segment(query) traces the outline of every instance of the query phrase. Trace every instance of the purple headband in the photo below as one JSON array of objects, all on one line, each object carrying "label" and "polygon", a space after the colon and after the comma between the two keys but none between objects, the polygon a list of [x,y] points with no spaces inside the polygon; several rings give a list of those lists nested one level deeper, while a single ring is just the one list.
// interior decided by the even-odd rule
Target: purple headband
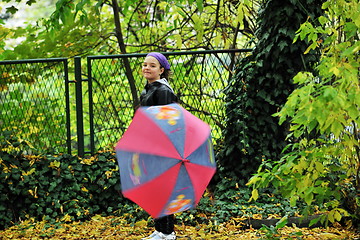
[{"label": "purple headband", "polygon": [[170,69],[170,65],[167,59],[163,54],[156,52],[152,52],[148,54],[147,55],[147,56],[151,56],[157,59],[162,67],[163,67],[168,70]]}]

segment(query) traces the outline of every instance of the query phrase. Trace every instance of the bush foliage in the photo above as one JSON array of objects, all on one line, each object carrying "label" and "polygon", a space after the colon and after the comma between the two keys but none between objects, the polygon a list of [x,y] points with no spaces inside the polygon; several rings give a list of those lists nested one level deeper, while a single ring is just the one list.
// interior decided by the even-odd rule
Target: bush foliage
[{"label": "bush foliage", "polygon": [[[151,219],[148,214],[135,204],[122,197],[119,173],[116,158],[113,152],[100,152],[96,155],[88,158],[80,158],[69,154],[57,155],[38,155],[29,142],[18,138],[11,131],[3,131],[0,135],[0,186],[0,230],[25,219],[33,219],[50,222],[59,222],[82,221],[89,219],[96,214],[122,216],[130,222]],[[195,225],[199,223],[208,223],[215,224],[228,221],[232,218],[258,218],[279,215],[294,214],[300,210],[296,207],[292,207],[281,199],[267,193],[264,199],[256,203],[248,203],[252,190],[245,188],[240,188],[236,181],[228,178],[223,178],[217,185],[212,187],[212,191],[207,190],[196,209],[177,214],[177,221],[189,225]]]},{"label": "bush foliage", "polygon": [[309,43],[306,52],[312,49],[321,49],[322,54],[319,62],[316,67],[317,75],[310,72],[299,72],[294,78],[294,82],[299,86],[292,93],[283,107],[277,114],[281,123],[290,120],[290,128],[289,139],[296,139],[287,146],[289,151],[278,161],[264,162],[256,175],[249,181],[254,188],[254,198],[256,198],[256,189],[272,186],[293,204],[299,201],[304,201],[308,206],[303,210],[307,214],[313,214],[313,206],[319,206],[319,210],[328,213],[320,220],[333,222],[351,218],[354,225],[359,225],[360,221],[360,117],[359,113],[360,105],[360,92],[359,71],[360,67],[359,54],[360,45],[359,38],[360,21],[358,11],[360,7],[359,1],[334,1],[328,0],[322,6],[325,15],[318,17],[319,26],[309,20],[303,23],[297,33],[295,41],[307,40]]},{"label": "bush foliage", "polygon": [[69,221],[87,219],[88,216],[98,213],[109,212],[113,212],[113,209],[120,209],[119,204],[126,204],[126,201],[118,201],[122,198],[120,192],[119,175],[113,154],[107,153],[85,159],[81,159],[75,156],[66,154],[54,156],[37,155],[33,153],[34,150],[28,142],[17,138],[10,132],[4,132],[1,136],[0,169],[0,178],[2,183],[0,186],[1,193],[0,198],[0,226],[4,227],[12,223],[28,217],[44,217],[49,219]]}]

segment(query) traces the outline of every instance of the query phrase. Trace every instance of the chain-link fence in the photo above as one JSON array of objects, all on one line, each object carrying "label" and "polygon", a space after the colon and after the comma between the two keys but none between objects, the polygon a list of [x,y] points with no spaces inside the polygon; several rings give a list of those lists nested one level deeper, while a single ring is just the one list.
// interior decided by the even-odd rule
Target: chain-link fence
[{"label": "chain-link fence", "polygon": [[[133,99],[124,62],[128,62],[135,81],[136,93],[138,97],[146,82],[141,75],[141,68],[143,60],[146,54],[125,54],[121,55],[97,56],[89,56],[86,63],[81,68],[81,58],[75,58],[74,68],[68,66],[72,59],[48,59],[0,62],[0,122],[1,130],[14,129],[20,137],[28,141],[38,149],[47,152],[51,151],[72,153],[76,150],[81,154],[86,153],[92,153],[100,149],[112,149],[130,123],[134,113],[133,104]],[[245,53],[250,51],[244,48],[244,50],[200,51],[165,53],[171,64],[172,76],[170,83],[179,97],[181,105],[211,126],[213,138],[215,142],[221,139],[221,130],[225,127],[224,90],[232,71],[234,64]]]},{"label": "chain-link fence", "polygon": [[66,58],[61,58],[57,59],[46,59],[15,61],[1,61],[0,64],[0,131],[13,131],[21,138],[27,141],[41,151],[52,152],[50,151],[66,152],[70,152],[70,146],[67,125],[69,115],[67,112],[69,103],[68,76],[68,62]]},{"label": "chain-link fence", "polygon": [[[92,113],[85,122],[84,127],[88,126],[88,130],[84,134],[90,137],[84,145],[91,144],[96,150],[99,146],[105,148],[112,148],[116,142],[121,136],[129,124],[133,115],[132,98],[125,66],[124,67],[124,58],[129,59],[138,95],[145,85],[146,81],[141,75],[141,69],[142,63],[146,54],[124,54],[126,55],[102,56],[94,56],[88,57],[88,62],[91,90],[90,104]],[[180,104],[186,109],[210,125],[212,129],[212,133],[214,141],[221,139],[221,131],[225,126],[224,118],[225,118],[224,100],[225,96],[223,91],[226,86],[235,62],[248,50],[243,50],[211,51],[199,51],[172,53],[165,53],[171,65],[172,76],[169,82],[180,99]]]}]

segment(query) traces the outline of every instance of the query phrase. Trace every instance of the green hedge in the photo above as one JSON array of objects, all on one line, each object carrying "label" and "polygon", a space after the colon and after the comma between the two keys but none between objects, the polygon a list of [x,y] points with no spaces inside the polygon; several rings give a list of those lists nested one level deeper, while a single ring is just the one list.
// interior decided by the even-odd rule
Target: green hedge
[{"label": "green hedge", "polygon": [[[54,156],[37,154],[35,149],[26,141],[18,138],[11,131],[2,131],[0,135],[0,191],[0,229],[6,228],[22,220],[33,218],[37,220],[45,220],[49,222],[84,221],[97,214],[122,216],[132,222],[148,219],[150,225],[153,224],[148,214],[135,204],[121,196],[119,171],[114,152],[100,152],[94,156],[83,158],[66,154]],[[212,184],[210,187],[211,191],[207,190],[196,209],[191,210],[178,214],[176,218],[178,223],[190,225],[213,222],[213,224],[227,221],[234,217],[242,217],[249,218],[259,214],[265,217],[276,214],[283,215],[292,215],[299,210],[289,206],[288,202],[267,192],[263,194],[264,198],[256,203],[248,203],[252,191],[247,188],[239,188],[236,180],[223,177],[220,170],[216,175],[220,179],[216,185]]]},{"label": "green hedge", "polygon": [[75,156],[66,154],[54,156],[38,155],[28,142],[17,138],[8,131],[4,131],[0,137],[0,182],[0,228],[4,228],[23,219],[31,217],[38,219],[44,218],[48,220],[60,221],[83,220],[95,214],[112,213],[116,211],[122,211],[131,212],[134,207],[132,203],[122,197],[120,187],[120,181],[118,167],[114,153],[104,152],[92,157],[81,159]]}]

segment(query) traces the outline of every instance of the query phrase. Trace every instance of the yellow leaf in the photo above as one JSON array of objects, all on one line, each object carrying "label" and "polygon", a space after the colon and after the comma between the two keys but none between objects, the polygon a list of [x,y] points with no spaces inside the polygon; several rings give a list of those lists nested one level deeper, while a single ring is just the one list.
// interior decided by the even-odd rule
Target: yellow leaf
[{"label": "yellow leaf", "polygon": [[335,67],[330,68],[329,71],[334,73],[335,76],[338,76],[340,72],[338,68],[334,66]]},{"label": "yellow leaf", "polygon": [[334,214],[334,218],[338,221],[340,221],[342,217],[339,211],[336,211]]},{"label": "yellow leaf", "polygon": [[320,233],[319,235],[319,239],[339,239],[337,234],[329,233]]},{"label": "yellow leaf", "polygon": [[146,227],[147,225],[147,221],[146,220],[142,220],[137,222],[136,221],[135,226],[140,227]]},{"label": "yellow leaf", "polygon": [[309,51],[316,48],[317,44],[316,40],[315,42],[314,42],[305,50],[304,54],[310,53],[309,52]]},{"label": "yellow leaf", "polygon": [[241,30],[243,27],[244,29],[244,4],[242,3],[240,3],[238,8],[237,11],[237,19],[236,24],[239,23],[240,25]]},{"label": "yellow leaf", "polygon": [[10,164],[11,168],[18,168],[16,165]]},{"label": "yellow leaf", "polygon": [[91,218],[93,222],[94,221],[103,221],[103,217],[102,216],[98,214],[99,215],[96,215]]},{"label": "yellow leaf", "polygon": [[112,174],[112,171],[106,171],[105,174],[107,178],[107,179],[111,178]]},{"label": "yellow leaf", "polygon": [[58,161],[54,161],[50,163],[49,166],[51,168],[55,168],[53,169],[58,168],[59,168],[61,163]]},{"label": "yellow leaf", "polygon": [[82,159],[81,163],[83,164],[90,165],[92,164],[95,159],[94,157],[89,157],[91,158]]},{"label": "yellow leaf", "polygon": [[27,172],[23,172],[22,175],[26,176],[30,175],[35,172],[35,170],[37,169],[33,168]]},{"label": "yellow leaf", "polygon": [[315,166],[317,167],[315,167],[318,172],[323,172],[324,171],[324,167],[322,163],[320,162],[315,162]]},{"label": "yellow leaf", "polygon": [[251,178],[248,182],[248,183],[245,184],[248,186],[254,184],[258,181],[262,179],[259,177],[255,177],[255,176]]},{"label": "yellow leaf", "polygon": [[29,128],[31,134],[34,134],[35,132],[35,134],[40,132],[40,129],[39,128],[32,126],[27,127]]},{"label": "yellow leaf", "polygon": [[257,189],[253,189],[252,191],[252,195],[250,199],[249,198],[249,203],[252,199],[256,201],[258,198],[258,190]]},{"label": "yellow leaf", "polygon": [[328,215],[328,219],[332,224],[334,221],[334,214],[332,210],[331,213],[330,211]]},{"label": "yellow leaf", "polygon": [[66,222],[71,222],[71,216],[67,214],[60,220]]}]

